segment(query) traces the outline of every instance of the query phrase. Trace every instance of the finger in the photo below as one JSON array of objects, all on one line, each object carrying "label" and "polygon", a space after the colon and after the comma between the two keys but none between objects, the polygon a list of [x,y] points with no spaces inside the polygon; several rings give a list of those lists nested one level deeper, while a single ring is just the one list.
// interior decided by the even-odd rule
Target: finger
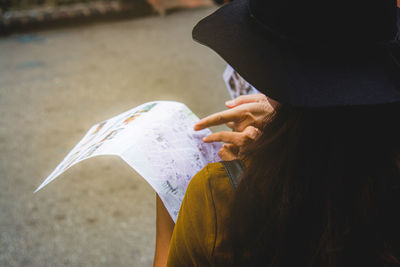
[{"label": "finger", "polygon": [[236,119],[234,129],[236,131],[243,131],[246,127],[250,126],[254,126],[258,128],[262,127],[264,121],[268,114],[273,113],[273,108],[268,101],[266,101],[255,103],[246,103],[232,109],[237,109],[241,114],[240,119]]},{"label": "finger", "polygon": [[223,161],[230,161],[234,160],[238,158],[237,155],[236,155],[225,146],[224,146],[219,150],[218,155]]},{"label": "finger", "polygon": [[243,144],[243,133],[236,132],[222,131],[220,132],[214,133],[210,135],[203,138],[203,141],[207,143],[216,142],[222,142],[232,144],[238,146],[244,145]]},{"label": "finger", "polygon": [[227,127],[228,127],[233,130],[235,131],[236,125],[236,123],[234,122],[228,122],[226,123]]},{"label": "finger", "polygon": [[243,135],[246,135],[249,140],[253,140],[254,141],[258,139],[261,136],[262,132],[258,128],[251,126],[249,126],[245,128],[243,132]]},{"label": "finger", "polygon": [[263,94],[253,94],[249,95],[242,95],[232,100],[227,101],[225,104],[227,107],[232,108],[239,105],[247,103],[252,103],[256,102],[267,101],[267,97]]},{"label": "finger", "polygon": [[240,150],[240,148],[239,147],[232,144],[225,144],[223,145],[227,147],[226,148],[230,150],[230,151],[236,155],[238,155]]},{"label": "finger", "polygon": [[243,132],[247,127],[252,126],[258,126],[257,123],[257,118],[250,112],[246,112],[248,113],[243,113],[241,119],[236,122],[235,123],[234,127],[234,131],[241,132]]},{"label": "finger", "polygon": [[194,130],[199,130],[207,128],[213,126],[224,124],[228,122],[237,120],[241,117],[241,113],[234,109],[230,109],[221,112],[215,113],[206,117],[202,119],[194,125]]},{"label": "finger", "polygon": [[203,137],[203,141],[207,143],[216,142],[222,142],[232,144],[236,146],[240,147],[254,141],[258,139],[258,138],[261,134],[260,130],[252,126],[247,126],[244,130],[243,132],[236,132],[222,131],[209,135],[204,138]]}]

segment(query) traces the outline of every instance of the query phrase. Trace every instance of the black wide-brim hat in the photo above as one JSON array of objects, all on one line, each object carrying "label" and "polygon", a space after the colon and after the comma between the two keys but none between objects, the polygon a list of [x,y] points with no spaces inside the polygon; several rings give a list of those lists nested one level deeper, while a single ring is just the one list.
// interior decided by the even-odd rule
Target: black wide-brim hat
[{"label": "black wide-brim hat", "polygon": [[396,0],[340,0],[332,1],[310,0],[306,1],[290,0],[234,0],[199,22],[193,29],[193,39],[211,48],[257,89],[277,101],[301,107],[321,107],[393,103],[400,102],[400,49],[399,42],[395,40],[397,31],[396,19],[397,13]]}]

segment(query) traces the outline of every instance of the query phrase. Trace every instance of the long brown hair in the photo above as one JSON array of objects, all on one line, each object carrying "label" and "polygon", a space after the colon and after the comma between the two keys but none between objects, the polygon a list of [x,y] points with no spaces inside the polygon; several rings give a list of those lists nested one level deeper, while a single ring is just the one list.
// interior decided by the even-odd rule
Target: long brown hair
[{"label": "long brown hair", "polygon": [[243,155],[247,166],[235,196],[235,200],[231,210],[231,224],[229,229],[233,253],[233,265],[244,266],[400,266],[400,174],[398,160],[400,149],[400,104],[390,104],[378,106],[363,106],[319,109],[302,109],[282,105],[267,119],[261,138]]}]

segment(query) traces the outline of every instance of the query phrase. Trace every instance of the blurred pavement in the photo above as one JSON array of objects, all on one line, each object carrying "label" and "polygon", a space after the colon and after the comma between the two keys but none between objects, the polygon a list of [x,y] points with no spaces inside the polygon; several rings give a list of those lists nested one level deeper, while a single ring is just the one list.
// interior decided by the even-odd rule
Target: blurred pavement
[{"label": "blurred pavement", "polygon": [[196,21],[213,11],[213,7],[194,10],[177,12],[164,17],[155,17],[22,35],[14,35],[0,40],[0,266],[151,266],[154,251],[155,227],[155,195],[150,186],[118,157],[97,157],[76,165],[36,194],[32,192],[83,136],[92,125],[148,101],[155,100],[171,100],[183,102],[200,117],[224,109],[224,102],[229,96],[221,76],[226,64],[212,51],[192,41],[191,30]]}]

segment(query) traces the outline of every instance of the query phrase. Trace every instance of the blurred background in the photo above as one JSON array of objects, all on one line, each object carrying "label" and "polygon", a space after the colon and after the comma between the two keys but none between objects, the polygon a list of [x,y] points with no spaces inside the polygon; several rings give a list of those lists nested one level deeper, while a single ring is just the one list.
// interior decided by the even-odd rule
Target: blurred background
[{"label": "blurred background", "polygon": [[99,157],[90,159],[74,166],[38,193],[32,193],[82,137],[92,125],[143,103],[154,100],[171,100],[183,102],[200,117],[224,109],[223,103],[230,97],[221,78],[226,63],[210,50],[192,41],[191,30],[197,21],[217,9],[214,1],[180,0],[81,1],[75,0],[0,0],[0,239],[0,266],[152,266],[155,240],[155,193],[145,181],[120,159],[115,157]]}]

